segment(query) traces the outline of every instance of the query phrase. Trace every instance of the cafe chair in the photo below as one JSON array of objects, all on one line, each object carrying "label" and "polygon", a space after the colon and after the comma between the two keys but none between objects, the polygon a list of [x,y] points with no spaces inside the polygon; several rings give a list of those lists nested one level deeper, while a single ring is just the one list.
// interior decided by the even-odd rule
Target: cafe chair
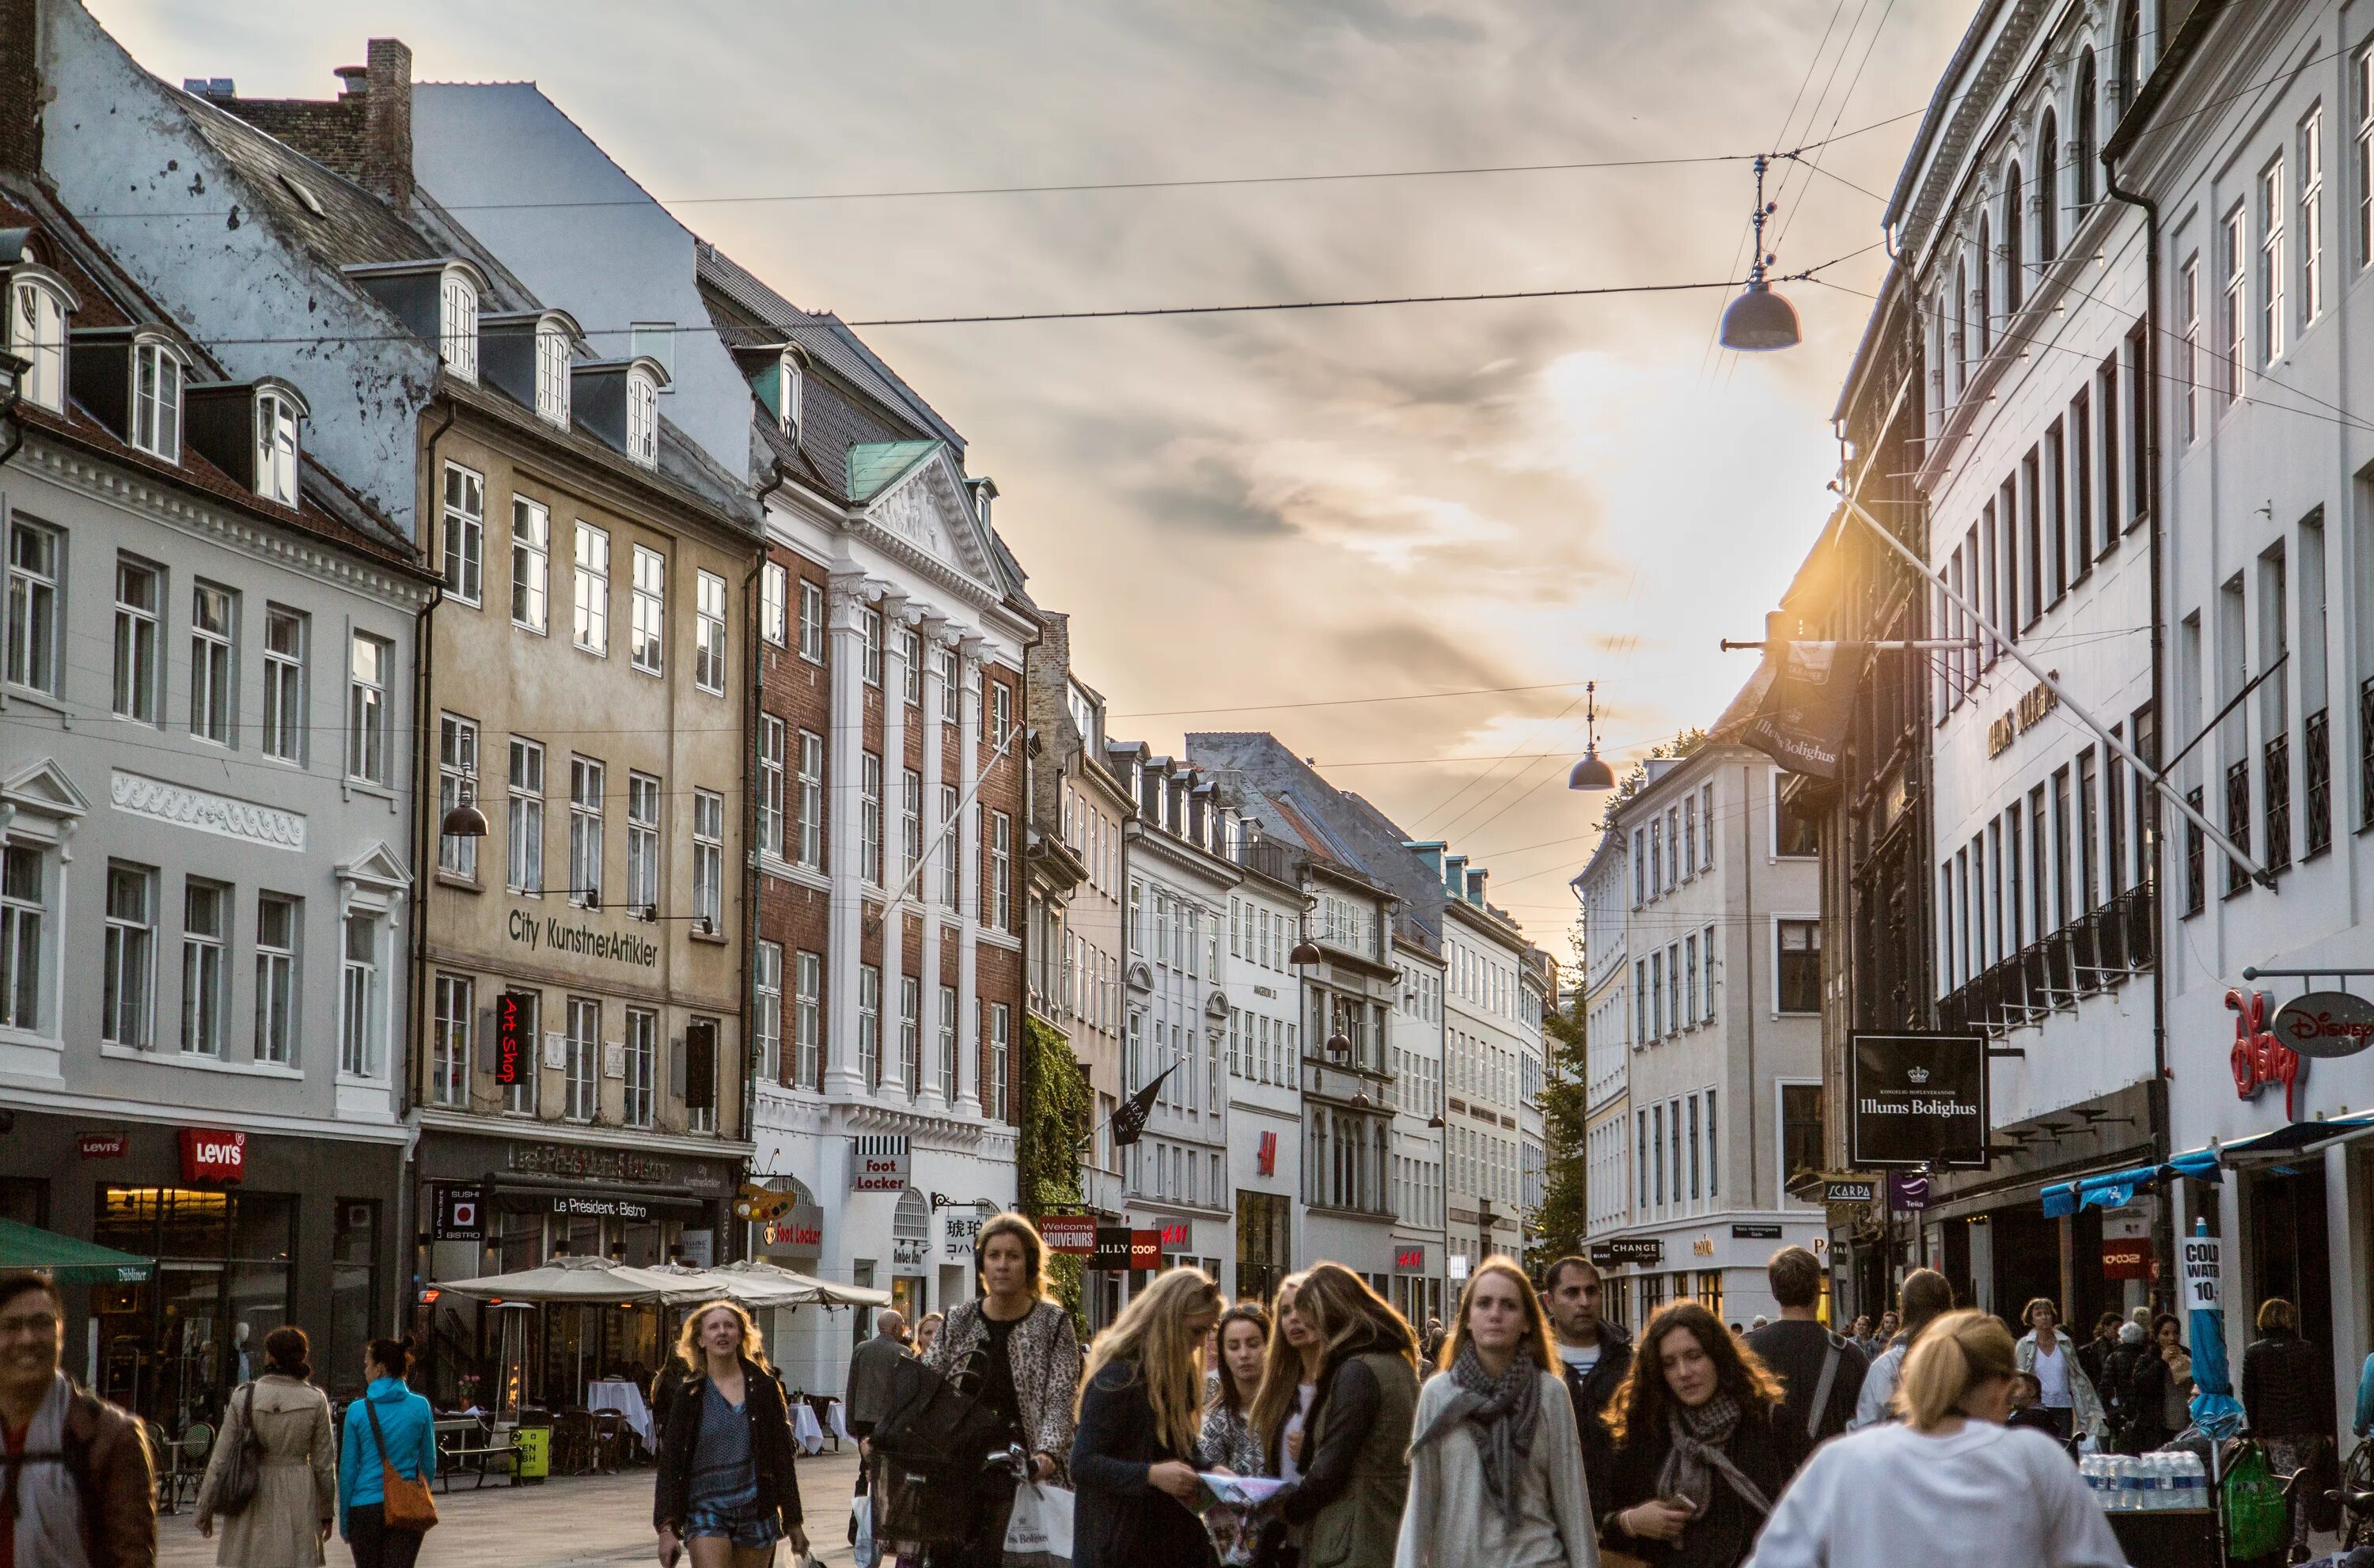
[{"label": "cafe chair", "polygon": [[629,1435],[623,1414],[617,1410],[605,1410],[593,1412],[590,1451],[591,1469],[595,1473],[617,1473],[620,1470]]},{"label": "cafe chair", "polygon": [[593,1468],[594,1422],[592,1412],[582,1409],[569,1409],[554,1419],[552,1443],[552,1469],[557,1473],[574,1476],[587,1474]]}]

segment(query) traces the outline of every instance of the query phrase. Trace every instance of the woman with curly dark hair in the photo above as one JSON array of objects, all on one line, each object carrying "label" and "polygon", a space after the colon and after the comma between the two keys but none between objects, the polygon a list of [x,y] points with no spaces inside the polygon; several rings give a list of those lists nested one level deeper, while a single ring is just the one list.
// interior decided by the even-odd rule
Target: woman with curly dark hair
[{"label": "woman with curly dark hair", "polygon": [[1748,1557],[1760,1529],[1803,1457],[1802,1439],[1781,1417],[1782,1389],[1773,1375],[1708,1309],[1694,1301],[1679,1301],[1659,1309],[1640,1337],[1631,1370],[1609,1406],[1605,1418],[1616,1444],[1609,1498],[1592,1500],[1609,1542],[1652,1563],[1678,1568],[1734,1568]]}]

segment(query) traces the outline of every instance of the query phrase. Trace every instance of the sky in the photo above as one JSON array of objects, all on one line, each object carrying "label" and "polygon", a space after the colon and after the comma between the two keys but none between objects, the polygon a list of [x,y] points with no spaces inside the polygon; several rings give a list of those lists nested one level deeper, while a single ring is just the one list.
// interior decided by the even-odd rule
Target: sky
[{"label": "sky", "polygon": [[1756,154],[1876,125],[1773,172],[1778,273],[1848,258],[1783,290],[1799,310],[1805,344],[1783,355],[1729,355],[1712,343],[1726,290],[1142,320],[869,328],[862,334],[968,439],[968,470],[997,480],[997,522],[1041,605],[1071,614],[1075,673],[1109,698],[1112,733],[1171,750],[1189,729],[1267,729],[1421,838],[1445,838],[1492,871],[1491,896],[1556,953],[1604,799],[1563,788],[1583,738],[1583,681],[1595,681],[1602,752],[1620,763],[1686,726],[1710,723],[1755,668],[1717,640],[1756,637],[1825,519],[1839,453],[1828,418],[1883,269],[1879,218],[1930,90],[1969,17],[1969,0],[946,0],[668,6],[484,0],[229,5],[88,0],[100,20],[159,76],[232,76],[241,95],[330,97],[370,35],[404,38],[419,80],[532,80],[682,219],[804,307],[881,318],[1712,282],[1744,277],[1754,176],[1747,161],[1153,190],[850,198],[854,193],[1042,184],[1307,175]]}]

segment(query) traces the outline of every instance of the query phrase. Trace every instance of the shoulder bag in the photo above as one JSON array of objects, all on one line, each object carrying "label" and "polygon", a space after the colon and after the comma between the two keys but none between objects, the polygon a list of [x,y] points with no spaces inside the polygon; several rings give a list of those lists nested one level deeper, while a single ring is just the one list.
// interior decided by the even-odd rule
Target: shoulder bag
[{"label": "shoulder bag", "polygon": [[366,1396],[362,1402],[380,1452],[383,1498],[382,1522],[388,1529],[424,1534],[440,1521],[426,1479],[405,1479],[390,1460],[382,1427],[372,1401]]},{"label": "shoulder bag", "polygon": [[241,1515],[251,1504],[259,1486],[263,1445],[254,1426],[254,1382],[247,1383],[241,1404],[241,1432],[226,1454],[212,1502],[214,1512],[225,1515]]}]

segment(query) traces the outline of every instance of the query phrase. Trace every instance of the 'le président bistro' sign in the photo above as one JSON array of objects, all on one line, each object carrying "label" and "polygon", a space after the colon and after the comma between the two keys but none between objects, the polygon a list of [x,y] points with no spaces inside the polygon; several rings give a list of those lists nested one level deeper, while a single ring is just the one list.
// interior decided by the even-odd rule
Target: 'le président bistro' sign
[{"label": "'le pr\u00e9sident bistro' sign", "polygon": [[1856,1167],[1924,1165],[1941,1168],[1984,1168],[1990,1126],[1984,1037],[1976,1035],[1857,1033],[1851,1035],[1849,1057],[1850,1164]]}]

